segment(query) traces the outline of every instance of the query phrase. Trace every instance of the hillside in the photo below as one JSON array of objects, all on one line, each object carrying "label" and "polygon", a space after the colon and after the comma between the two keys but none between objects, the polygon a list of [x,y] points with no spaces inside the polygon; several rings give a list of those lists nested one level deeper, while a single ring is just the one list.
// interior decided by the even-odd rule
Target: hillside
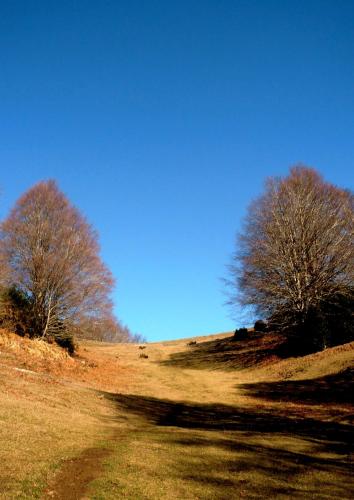
[{"label": "hillside", "polygon": [[353,392],[354,342],[322,352],[297,358],[286,358],[281,338],[274,335],[252,334],[248,340],[233,341],[231,333],[143,345],[81,342],[77,358],[70,358],[56,346],[28,340],[0,331],[0,432],[1,446],[0,498],[108,498],[152,499],[287,498],[353,498],[354,480],[352,476],[354,439],[353,416]]}]

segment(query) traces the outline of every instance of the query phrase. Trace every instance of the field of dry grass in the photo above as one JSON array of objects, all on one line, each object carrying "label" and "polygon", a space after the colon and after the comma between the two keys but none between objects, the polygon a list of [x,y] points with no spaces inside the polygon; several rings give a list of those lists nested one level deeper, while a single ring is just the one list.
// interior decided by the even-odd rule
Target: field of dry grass
[{"label": "field of dry grass", "polygon": [[195,338],[197,345],[187,346],[189,339],[146,345],[145,350],[131,344],[81,343],[78,358],[70,359],[56,347],[21,339],[5,332],[0,332],[0,437],[1,441],[0,498],[131,499],[314,498],[354,498],[353,460],[354,440],[353,415],[353,387],[354,343],[300,358],[284,357],[281,340],[273,335],[252,335],[249,340],[234,341],[229,334]]},{"label": "field of dry grass", "polygon": [[102,428],[102,419],[106,417],[108,408],[103,407],[98,395],[84,387],[74,386],[57,377],[61,367],[63,373],[74,373],[76,363],[58,348],[38,342],[34,342],[1,332],[0,337],[0,383],[1,387],[0,400],[0,459],[1,463],[0,476],[0,498],[39,498],[46,487],[49,479],[65,460],[75,456],[79,452],[107,435]]}]

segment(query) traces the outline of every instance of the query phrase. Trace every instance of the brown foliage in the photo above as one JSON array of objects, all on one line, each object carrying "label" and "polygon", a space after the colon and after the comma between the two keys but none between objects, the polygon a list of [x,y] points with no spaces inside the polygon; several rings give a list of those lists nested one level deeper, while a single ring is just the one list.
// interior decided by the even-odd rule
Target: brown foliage
[{"label": "brown foliage", "polygon": [[31,336],[52,337],[65,336],[67,332],[79,327],[80,322],[104,316],[112,310],[109,295],[114,283],[111,274],[100,259],[96,233],[76,208],[71,205],[53,180],[39,183],[23,195],[18,201],[7,219],[3,222],[0,243],[1,260],[9,272],[2,277],[4,286],[15,286],[28,301],[30,313],[29,332]]},{"label": "brown foliage", "polygon": [[343,297],[352,301],[354,260],[353,236],[353,195],[348,191],[325,182],[315,170],[301,166],[292,168],[287,178],[270,178],[267,182],[264,194],[253,202],[250,207],[243,231],[238,240],[238,249],[231,267],[231,286],[239,292],[233,297],[241,304],[255,307],[258,313],[266,317],[271,317],[282,327],[303,323],[311,311],[319,310],[339,299],[343,304]]},{"label": "brown foliage", "polygon": [[[83,338],[81,339],[95,340],[114,343],[135,341],[135,336],[130,331],[128,327],[121,324],[119,320],[111,313],[107,312],[103,317],[85,320],[80,323],[80,327],[78,333],[78,337]],[[141,338],[137,336],[136,339]]]}]

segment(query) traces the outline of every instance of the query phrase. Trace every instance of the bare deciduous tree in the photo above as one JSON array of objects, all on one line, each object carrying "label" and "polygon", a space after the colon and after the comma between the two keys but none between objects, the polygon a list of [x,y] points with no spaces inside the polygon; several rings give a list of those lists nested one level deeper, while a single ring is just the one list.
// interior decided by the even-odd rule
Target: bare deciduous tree
[{"label": "bare deciduous tree", "polygon": [[302,166],[292,168],[287,178],[270,178],[267,182],[264,194],[251,204],[242,233],[238,238],[238,248],[230,268],[232,278],[230,282],[235,292],[234,299],[243,305],[253,306],[259,315],[272,319],[281,328],[299,332],[313,311],[323,310],[335,302],[353,299],[354,254],[353,241],[353,195],[348,191],[325,182],[315,170]]},{"label": "bare deciduous tree", "polygon": [[111,313],[99,318],[91,319],[81,322],[78,334],[80,338],[107,342],[118,343],[123,342],[127,343],[132,342],[142,342],[146,340],[141,335],[132,333],[128,327],[124,325]]},{"label": "bare deciduous tree", "polygon": [[7,219],[3,223],[1,229],[0,250],[1,258],[6,264],[8,271],[6,278],[6,284],[17,288],[27,297],[31,312],[31,335],[44,337],[59,336],[69,329],[73,331],[85,320],[110,314],[112,306],[109,297],[113,284],[112,276],[100,259],[96,233],[75,207],[71,205],[53,180],[39,183],[21,197]]}]

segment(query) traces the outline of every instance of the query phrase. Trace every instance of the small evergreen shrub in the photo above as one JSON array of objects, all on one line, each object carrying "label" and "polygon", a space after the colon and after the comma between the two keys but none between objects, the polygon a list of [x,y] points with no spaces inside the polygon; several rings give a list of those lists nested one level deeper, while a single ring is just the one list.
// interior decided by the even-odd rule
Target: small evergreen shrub
[{"label": "small evergreen shrub", "polygon": [[2,328],[7,328],[19,335],[33,337],[32,318],[30,311],[30,299],[21,290],[14,286],[7,288],[3,286],[0,290],[0,324]]},{"label": "small evergreen shrub", "polygon": [[267,323],[265,321],[261,320],[257,320],[254,325],[254,331],[257,332],[266,332],[267,330]]},{"label": "small evergreen shrub", "polygon": [[75,352],[77,347],[73,336],[69,336],[55,338],[55,342],[61,347],[67,350],[70,355],[73,355]]},{"label": "small evergreen shrub", "polygon": [[239,340],[246,339],[248,336],[248,329],[246,328],[238,328],[240,329],[236,329],[234,333],[234,340]]}]

